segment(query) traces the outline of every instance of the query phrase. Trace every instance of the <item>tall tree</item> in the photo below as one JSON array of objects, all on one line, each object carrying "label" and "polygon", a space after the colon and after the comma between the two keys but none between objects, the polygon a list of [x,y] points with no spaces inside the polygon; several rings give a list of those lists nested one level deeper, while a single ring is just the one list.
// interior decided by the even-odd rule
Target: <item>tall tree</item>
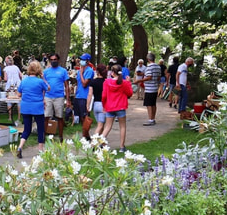
[{"label": "tall tree", "polygon": [[65,66],[65,62],[66,62],[69,50],[70,45],[71,29],[71,21],[70,16],[72,0],[58,0],[58,3],[56,17],[56,42],[55,49],[58,54],[59,52],[60,58],[60,64],[63,66]]},{"label": "tall tree", "polygon": [[[136,66],[136,63],[138,59],[143,58],[141,59],[146,59],[146,56],[148,52],[148,46],[147,35],[142,25],[134,25],[133,24],[132,29],[134,40],[133,55],[132,64],[131,66],[133,70]],[[122,0],[123,3],[126,9],[127,14],[130,21],[132,20],[137,11],[137,6],[134,0]]]}]

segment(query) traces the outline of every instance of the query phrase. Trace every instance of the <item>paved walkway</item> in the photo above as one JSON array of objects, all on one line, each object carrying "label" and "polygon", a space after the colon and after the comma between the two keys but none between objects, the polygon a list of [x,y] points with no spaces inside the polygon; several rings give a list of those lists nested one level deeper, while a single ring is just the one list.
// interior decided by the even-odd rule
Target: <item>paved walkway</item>
[{"label": "paved walkway", "polygon": [[[126,147],[133,144],[138,143],[144,142],[162,135],[167,132],[176,127],[177,122],[179,122],[179,116],[177,112],[174,108],[169,108],[167,100],[158,99],[157,104],[156,125],[152,126],[143,126],[143,122],[147,121],[147,112],[146,107],[143,106],[143,100],[137,100],[133,97],[129,101],[129,107],[127,111],[127,126],[126,143]],[[21,161],[25,161],[29,164],[33,156],[37,155],[38,150],[37,145],[33,147],[25,148],[23,151],[23,159],[15,159],[11,153],[5,153],[3,157],[0,158],[0,165],[7,163],[11,164],[20,165]],[[109,144],[111,148],[119,148],[120,139],[119,130],[119,126],[118,122],[114,122],[113,127],[108,137]],[[93,128],[89,134],[93,134],[95,128]]]}]

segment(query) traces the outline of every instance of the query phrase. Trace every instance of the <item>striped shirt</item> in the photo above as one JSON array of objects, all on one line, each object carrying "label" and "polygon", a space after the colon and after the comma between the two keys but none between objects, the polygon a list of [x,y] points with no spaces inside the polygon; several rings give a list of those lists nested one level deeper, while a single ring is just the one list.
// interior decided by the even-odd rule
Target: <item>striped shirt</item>
[{"label": "striped shirt", "polygon": [[151,80],[146,81],[144,82],[145,88],[145,93],[154,93],[158,92],[159,81],[161,76],[161,69],[159,65],[155,63],[152,63],[148,65],[145,72],[145,77],[147,77],[151,76],[152,77]]}]

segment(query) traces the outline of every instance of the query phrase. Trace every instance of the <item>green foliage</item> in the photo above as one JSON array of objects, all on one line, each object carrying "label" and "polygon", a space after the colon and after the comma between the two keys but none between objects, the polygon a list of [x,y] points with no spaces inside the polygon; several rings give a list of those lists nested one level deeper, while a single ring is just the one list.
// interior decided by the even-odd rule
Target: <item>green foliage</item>
[{"label": "green foliage", "polygon": [[0,49],[0,55],[5,56],[11,53],[14,49],[19,49],[22,56],[27,57],[33,54],[38,58],[41,57],[42,52],[51,52],[54,50],[55,30],[55,17],[49,12],[44,9],[48,6],[48,1],[14,1],[8,0],[0,3],[0,15],[1,19],[0,28],[0,36],[1,40]]}]

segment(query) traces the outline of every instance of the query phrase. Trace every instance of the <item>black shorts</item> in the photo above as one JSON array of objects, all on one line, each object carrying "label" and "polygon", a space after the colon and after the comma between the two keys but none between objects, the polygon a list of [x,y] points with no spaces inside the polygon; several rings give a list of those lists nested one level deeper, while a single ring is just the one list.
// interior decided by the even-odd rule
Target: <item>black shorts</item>
[{"label": "black shorts", "polygon": [[159,93],[156,92],[154,93],[145,93],[144,101],[143,106],[156,106],[157,94]]},{"label": "black shorts", "polygon": [[75,98],[74,101],[74,114],[75,116],[84,117],[87,115],[87,100],[85,99],[79,99]]}]

